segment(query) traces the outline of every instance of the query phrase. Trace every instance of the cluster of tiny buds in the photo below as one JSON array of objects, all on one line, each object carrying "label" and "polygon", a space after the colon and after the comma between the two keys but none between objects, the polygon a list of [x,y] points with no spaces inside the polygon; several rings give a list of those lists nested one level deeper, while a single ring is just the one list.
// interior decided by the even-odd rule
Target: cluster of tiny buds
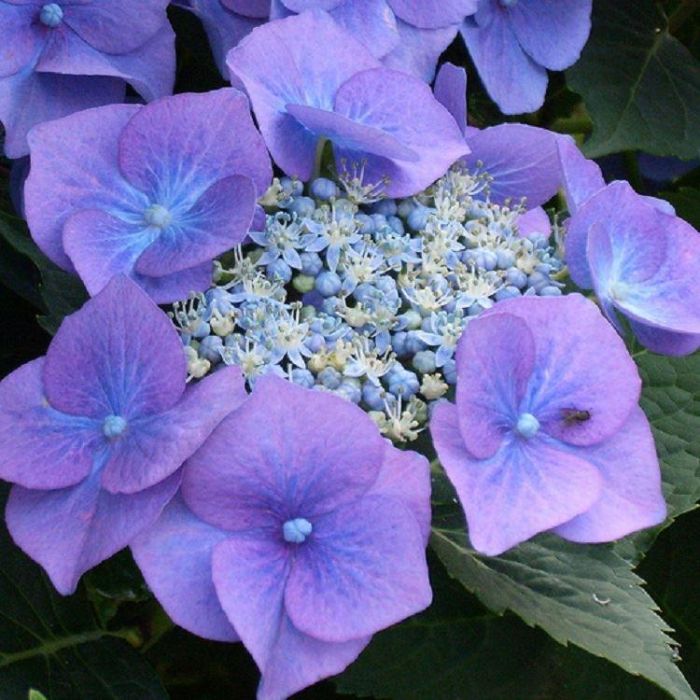
[{"label": "cluster of tiny buds", "polygon": [[308,388],[333,392],[365,408],[386,436],[398,442],[414,440],[427,423],[431,404],[450,393],[456,379],[454,354],[457,342],[469,321],[499,301],[521,295],[560,295],[563,285],[557,279],[563,267],[557,250],[550,245],[547,235],[522,237],[516,225],[524,204],[498,205],[489,200],[489,175],[455,167],[427,190],[412,198],[397,201],[376,195],[381,187],[360,186],[357,174],[334,181],[321,177],[307,184],[287,178],[276,179],[260,201],[266,212],[265,230],[249,232],[250,241],[216,261],[212,288],[174,305],[171,316],[185,344],[190,378],[199,379],[222,363],[239,365],[251,386],[263,373],[274,372]]}]

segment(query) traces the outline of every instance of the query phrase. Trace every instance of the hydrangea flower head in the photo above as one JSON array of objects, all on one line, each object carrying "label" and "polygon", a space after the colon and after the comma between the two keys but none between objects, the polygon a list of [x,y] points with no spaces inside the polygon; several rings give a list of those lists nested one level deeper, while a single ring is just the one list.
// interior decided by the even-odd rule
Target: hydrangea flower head
[{"label": "hydrangea flower head", "polygon": [[429,406],[445,394],[456,381],[454,354],[459,337],[469,321],[503,299],[532,295],[553,296],[562,294],[563,284],[558,278],[563,266],[559,252],[549,241],[549,218],[540,208],[523,215],[522,205],[497,204],[488,200],[489,174],[469,170],[460,162],[424,191],[405,199],[378,198],[344,180],[316,179],[306,186],[288,178],[276,179],[261,201],[267,213],[264,228],[250,232],[250,241],[215,266],[212,288],[173,305],[172,318],[186,346],[190,376],[199,379],[221,362],[240,366],[251,386],[262,375],[273,372],[308,388],[329,391],[355,402],[370,413],[384,435],[400,442],[415,440],[427,422]]},{"label": "hydrangea flower head", "polygon": [[635,366],[623,343],[593,303],[576,294],[554,299],[524,298],[506,300],[470,324],[458,344],[456,405],[444,401],[435,406],[431,422],[433,441],[441,462],[461,499],[474,548],[490,556],[498,554],[548,529],[575,542],[606,542],[663,521],[666,512],[661,490],[660,470],[648,421],[638,405],[641,383]]},{"label": "hydrangea flower head", "polygon": [[416,453],[399,451],[381,437],[375,425],[360,409],[337,397],[305,389],[271,375],[258,381],[250,399],[224,421],[186,465],[181,499],[168,508],[156,525],[133,543],[132,551],[148,582],[173,619],[195,633],[216,639],[234,639],[239,635],[263,673],[258,695],[261,700],[286,697],[320,679],[339,672],[353,661],[377,631],[425,608],[431,600],[425,556],[430,516],[428,463]]},{"label": "hydrangea flower head", "polygon": [[548,81],[547,70],[563,70],[576,62],[590,33],[592,0],[479,0],[477,12],[466,18],[460,31],[486,89],[504,113],[514,114],[536,111],[543,103]]},{"label": "hydrangea flower head", "polygon": [[6,509],[7,526],[17,545],[45,568],[56,588],[64,595],[73,591],[81,574],[128,544],[139,531],[154,522],[181,482],[178,470],[224,416],[247,396],[239,370],[231,367],[186,390],[186,365],[179,339],[168,320],[143,291],[121,275],[79,311],[65,319],[51,343],[46,356],[23,365],[0,382],[0,477],[14,483]]},{"label": "hydrangea flower head", "polygon": [[246,97],[230,88],[203,94],[184,94],[162,99],[145,106],[113,105],[89,110],[38,126],[30,135],[32,169],[25,188],[26,215],[33,238],[49,258],[65,269],[78,272],[91,295],[101,290],[116,273],[128,274],[159,302],[169,301],[206,286],[211,274],[211,260],[243,240],[253,218],[257,196],[266,189],[272,174],[265,146],[250,117]]},{"label": "hydrangea flower head", "polygon": [[327,139],[333,143],[338,173],[356,168],[362,172],[364,183],[386,183],[386,193],[392,196],[405,196],[414,194],[442,175],[450,165],[469,151],[453,118],[434,98],[428,87],[416,78],[384,68],[357,40],[336,25],[327,13],[314,11],[271,23],[257,29],[228,55],[228,64],[233,76],[245,85],[263,135],[274,160],[286,173],[308,181],[312,175],[320,140]]},{"label": "hydrangea flower head", "polygon": [[9,157],[15,158],[27,153],[26,135],[32,126],[87,108],[123,101],[127,82],[148,101],[172,92],[175,70],[174,35],[166,16],[167,0],[128,0],[117,2],[109,0],[65,0],[49,3],[38,0],[1,0],[0,5],[0,24],[3,28],[3,45],[0,49],[0,118],[6,129],[5,151]]},{"label": "hydrangea flower head", "polygon": [[594,289],[607,317],[622,333],[618,313],[627,318],[632,330],[643,345],[653,351],[671,355],[686,355],[700,347],[700,295],[697,290],[697,261],[700,256],[700,234],[656,199],[641,197],[625,182],[619,181],[600,189],[584,201],[569,221],[566,238],[566,257],[572,279],[581,287]]}]

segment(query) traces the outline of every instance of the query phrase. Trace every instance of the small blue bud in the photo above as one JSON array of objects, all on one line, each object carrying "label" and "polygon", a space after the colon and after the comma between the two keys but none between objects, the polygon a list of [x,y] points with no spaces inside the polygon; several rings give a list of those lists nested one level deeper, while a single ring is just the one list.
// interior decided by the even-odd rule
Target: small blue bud
[{"label": "small blue bud", "polygon": [[325,345],[325,340],[323,336],[318,333],[314,333],[306,339],[305,344],[308,349],[313,353],[319,352]]},{"label": "small blue bud", "polygon": [[497,261],[499,269],[506,270],[511,267],[515,264],[516,256],[512,250],[504,249],[499,249],[497,252]]},{"label": "small blue bud", "polygon": [[406,352],[410,355],[414,355],[419,352],[423,350],[427,349],[427,344],[412,332],[410,330],[407,335],[406,342]]},{"label": "small blue bud", "polygon": [[387,220],[389,225],[395,233],[402,236],[405,232],[404,225],[402,220],[396,216],[389,216]]},{"label": "small blue bud", "polygon": [[362,398],[362,394],[359,382],[352,381],[352,378],[346,378],[334,392],[347,400],[348,400],[356,404],[360,403]]},{"label": "small blue bud", "polygon": [[420,383],[416,374],[410,371],[404,370],[398,376],[393,377],[389,385],[389,392],[398,398],[408,399],[417,393],[420,387]]},{"label": "small blue bud", "polygon": [[477,265],[485,270],[490,271],[495,270],[498,265],[498,256],[493,250],[482,250],[477,253]]},{"label": "small blue bud", "polygon": [[375,230],[376,232],[389,225],[386,218],[383,214],[375,214],[377,213],[371,215],[372,220],[374,224]]},{"label": "small blue bud", "polygon": [[413,358],[412,364],[415,369],[423,374],[433,373],[436,369],[436,359],[435,352],[430,350],[419,351]]},{"label": "small blue bud", "polygon": [[533,415],[527,412],[521,414],[518,419],[516,426],[516,430],[520,435],[526,439],[529,439],[535,436],[539,430],[540,424],[537,418]]},{"label": "small blue bud", "polygon": [[387,217],[396,215],[397,211],[397,205],[395,200],[391,199],[381,199],[375,203],[369,208],[372,214],[380,214]]},{"label": "small blue bud", "polygon": [[538,292],[550,283],[548,275],[536,271],[528,276],[528,286],[532,287]]},{"label": "small blue bud", "polygon": [[514,298],[521,295],[520,290],[514,286],[510,285],[500,289],[496,292],[495,297],[496,301],[502,301],[510,298]]},{"label": "small blue bud", "polygon": [[323,262],[320,256],[314,252],[304,252],[300,254],[302,267],[301,270],[303,274],[311,277],[315,277],[320,273],[323,268]]},{"label": "small blue bud", "polygon": [[339,371],[332,367],[325,367],[318,375],[319,382],[326,388],[330,390],[338,389],[343,381],[343,376]]},{"label": "small blue bud", "polygon": [[337,197],[338,191],[336,184],[332,181],[326,178],[317,178],[311,182],[310,189],[311,195],[319,200],[326,201],[331,199]]},{"label": "small blue bud", "polygon": [[395,332],[391,337],[391,344],[394,351],[399,358],[406,357],[408,354],[406,350],[406,343],[407,333],[403,331]]},{"label": "small blue bud", "polygon": [[195,330],[192,334],[193,337],[197,339],[202,339],[211,334],[211,328],[209,323],[201,321]]},{"label": "small blue bud", "polygon": [[118,415],[108,415],[104,420],[102,428],[104,436],[110,439],[112,439],[119,437],[123,434],[127,427],[127,423],[126,419]]},{"label": "small blue bud", "polygon": [[285,521],[282,527],[283,536],[285,541],[291,544],[302,544],[313,531],[313,526],[306,518],[295,518]]},{"label": "small blue bud", "polygon": [[505,279],[508,284],[516,287],[521,289],[527,285],[528,280],[527,275],[516,267],[512,267],[506,271]]},{"label": "small blue bud", "polygon": [[417,205],[411,212],[408,217],[407,221],[409,228],[415,231],[420,231],[424,229],[427,223],[431,210],[421,205]]},{"label": "small blue bud", "polygon": [[313,375],[309,370],[296,368],[292,370],[291,376],[294,383],[306,388],[312,388],[315,384],[315,379]]},{"label": "small blue bud", "polygon": [[315,286],[316,290],[324,297],[331,297],[337,294],[340,290],[342,286],[342,282],[340,278],[336,273],[326,270],[318,275],[316,279]]},{"label": "small blue bud", "polygon": [[446,382],[451,385],[455,385],[457,380],[457,376],[456,363],[454,359],[451,359],[446,361],[442,368],[442,372]]},{"label": "small blue bud", "polygon": [[419,312],[414,309],[409,309],[399,317],[405,321],[405,327],[410,330],[414,330],[420,328],[422,321],[422,317]]},{"label": "small blue bud", "polygon": [[360,225],[359,232],[364,235],[368,235],[375,232],[375,225],[374,221],[371,216],[361,212],[355,215],[355,219]]},{"label": "small blue bud", "polygon": [[410,214],[417,206],[412,199],[403,199],[397,206],[397,215],[403,219],[407,219]]},{"label": "small blue bud", "polygon": [[291,196],[299,196],[303,194],[303,182],[297,179],[293,179],[285,176],[285,177],[280,178],[280,184],[284,192],[289,194]]},{"label": "small blue bud", "polygon": [[330,297],[325,299],[324,298],[320,308],[327,314],[332,315],[336,312],[338,307],[340,303],[340,298],[333,296]]},{"label": "small blue bud", "polygon": [[380,411],[384,409],[384,397],[386,393],[384,389],[380,386],[376,385],[368,381],[362,386],[362,398],[363,400],[371,410]]},{"label": "small blue bud", "polygon": [[311,217],[316,207],[314,200],[309,197],[304,196],[295,197],[287,208],[291,212],[296,214],[300,218]]},{"label": "small blue bud", "polygon": [[55,28],[62,22],[64,13],[60,5],[56,3],[50,3],[42,6],[39,17],[41,23],[50,28]]},{"label": "small blue bud", "polygon": [[221,351],[223,348],[223,342],[220,336],[210,335],[201,340],[198,350],[198,354],[203,358],[214,364],[218,363],[221,359]]},{"label": "small blue bud", "polygon": [[549,297],[560,296],[562,295],[562,291],[559,287],[552,285],[548,285],[538,290],[538,294],[541,296],[545,296]]},{"label": "small blue bud", "polygon": [[282,258],[278,258],[267,265],[266,270],[267,277],[272,280],[280,280],[286,284],[291,280],[292,274],[291,268]]}]

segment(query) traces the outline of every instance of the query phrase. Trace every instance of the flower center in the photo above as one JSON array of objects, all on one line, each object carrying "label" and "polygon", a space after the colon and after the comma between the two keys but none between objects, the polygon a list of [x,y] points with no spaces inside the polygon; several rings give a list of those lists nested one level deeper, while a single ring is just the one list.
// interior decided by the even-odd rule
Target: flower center
[{"label": "flower center", "polygon": [[172,215],[168,209],[159,204],[153,204],[144,211],[144,220],[148,225],[163,228],[167,227],[172,221]]},{"label": "flower center", "polygon": [[51,28],[55,28],[62,22],[63,16],[63,11],[60,5],[56,3],[50,3],[42,6],[39,17],[40,21],[46,26]]},{"label": "flower center", "polygon": [[500,0],[502,6],[507,7],[505,8],[511,7],[517,4],[518,0]]},{"label": "flower center", "polygon": [[102,428],[105,436],[110,439],[116,438],[122,435],[128,425],[126,419],[121,416],[115,415],[109,415],[104,420]]},{"label": "flower center", "polygon": [[307,536],[311,534],[313,530],[312,524],[304,518],[296,518],[288,520],[284,523],[282,528],[285,541],[296,544],[302,543],[306,540]]},{"label": "flower center", "polygon": [[522,413],[519,417],[516,426],[516,430],[524,439],[529,439],[535,436],[539,430],[540,424],[537,418],[533,415],[529,413]]}]

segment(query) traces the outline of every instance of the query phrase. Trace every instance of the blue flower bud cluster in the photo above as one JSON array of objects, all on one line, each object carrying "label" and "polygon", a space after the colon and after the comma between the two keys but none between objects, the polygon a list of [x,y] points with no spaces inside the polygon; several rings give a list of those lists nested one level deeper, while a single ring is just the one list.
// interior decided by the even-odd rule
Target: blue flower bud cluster
[{"label": "blue flower bud cluster", "polygon": [[213,288],[174,305],[171,315],[186,347],[190,377],[199,379],[219,363],[239,365],[249,382],[271,371],[303,386],[336,393],[368,410],[385,435],[399,441],[414,439],[427,422],[430,404],[448,394],[456,376],[454,354],[457,341],[469,321],[501,300],[522,295],[560,295],[563,285],[556,278],[564,265],[546,236],[521,237],[516,224],[523,205],[502,206],[488,201],[488,177],[456,166],[427,190],[407,200],[376,198],[376,188],[359,187],[356,181],[317,178],[306,186],[290,178],[277,179],[260,201],[266,212],[265,230],[250,232],[250,243],[231,252],[216,263]]}]

